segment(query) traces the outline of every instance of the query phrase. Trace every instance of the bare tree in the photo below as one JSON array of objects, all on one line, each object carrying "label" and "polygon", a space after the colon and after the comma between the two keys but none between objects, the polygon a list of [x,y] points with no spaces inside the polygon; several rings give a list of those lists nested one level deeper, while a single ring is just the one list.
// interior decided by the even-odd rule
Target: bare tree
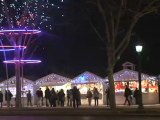
[{"label": "bare tree", "polygon": [[113,75],[113,71],[115,64],[127,47],[130,41],[130,38],[132,34],[134,27],[140,18],[147,14],[153,13],[154,12],[158,12],[158,11],[160,7],[160,0],[89,0],[90,5],[92,5],[96,7],[95,9],[97,10],[101,17],[100,18],[103,23],[104,29],[104,35],[98,30],[96,25],[95,24],[91,24],[93,28],[101,40],[105,43],[106,47],[107,55],[107,60],[108,74],[109,84],[111,89],[110,100],[110,108],[112,109],[116,109],[115,94],[114,80]]}]

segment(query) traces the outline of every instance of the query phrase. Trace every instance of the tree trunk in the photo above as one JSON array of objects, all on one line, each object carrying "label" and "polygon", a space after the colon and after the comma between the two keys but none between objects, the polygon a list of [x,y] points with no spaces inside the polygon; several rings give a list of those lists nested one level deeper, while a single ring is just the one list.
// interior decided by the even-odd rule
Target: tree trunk
[{"label": "tree trunk", "polygon": [[108,75],[109,85],[111,90],[110,91],[110,108],[112,109],[116,109],[115,95],[115,89],[113,75],[113,68],[108,68]]},{"label": "tree trunk", "polygon": [[113,49],[113,47],[108,46],[108,52],[107,50],[108,54],[108,77],[110,89],[110,108],[114,110],[115,109],[116,109],[115,95],[115,91],[114,80],[113,76],[114,62],[114,57],[115,59],[113,52],[114,54]]}]

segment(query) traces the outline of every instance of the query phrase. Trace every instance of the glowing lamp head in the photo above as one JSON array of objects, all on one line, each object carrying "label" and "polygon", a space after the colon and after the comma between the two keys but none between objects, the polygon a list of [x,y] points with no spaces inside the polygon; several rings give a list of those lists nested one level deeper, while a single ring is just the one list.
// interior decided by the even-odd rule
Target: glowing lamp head
[{"label": "glowing lamp head", "polygon": [[141,51],[142,53],[143,46],[141,45],[136,45],[136,52],[140,53]]}]

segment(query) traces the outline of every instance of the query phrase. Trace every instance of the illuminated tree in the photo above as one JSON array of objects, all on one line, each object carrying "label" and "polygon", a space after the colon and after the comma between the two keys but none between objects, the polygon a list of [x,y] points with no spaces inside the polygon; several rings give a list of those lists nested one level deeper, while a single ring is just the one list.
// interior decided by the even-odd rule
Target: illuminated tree
[{"label": "illuminated tree", "polygon": [[[64,15],[63,12],[63,8],[62,8],[64,0],[0,0],[0,29],[24,29],[36,29],[45,31],[50,32],[54,31],[55,25],[60,24],[56,21],[62,21]],[[36,50],[37,46],[38,45],[33,44],[35,39],[33,36],[27,37],[25,35],[25,39],[21,40],[21,45],[25,45],[34,49],[30,54],[32,57],[33,52]],[[22,36],[19,36],[19,39],[22,39]],[[11,37],[7,39],[12,39],[10,38],[14,36],[9,36]],[[26,50],[25,53],[30,51]],[[12,45],[15,43],[11,42]]]},{"label": "illuminated tree", "polygon": [[123,53],[129,44],[131,35],[134,28],[139,19],[145,15],[155,12],[157,13],[159,8],[160,8],[160,0],[89,0],[90,9],[92,6],[92,11],[94,6],[94,10],[99,11],[96,13],[100,13],[100,17],[96,17],[92,18],[92,21],[97,21],[95,20],[101,19],[98,21],[102,22],[103,30],[99,31],[100,30],[99,26],[94,23],[91,24],[96,33],[99,37],[99,39],[103,41],[106,46],[107,56],[107,64],[109,84],[111,89],[110,100],[110,105],[111,109],[115,109],[116,108],[115,97],[115,91],[113,74],[113,70],[115,65],[117,61]]},{"label": "illuminated tree", "polygon": [[[35,40],[33,32],[28,33],[30,32],[28,31],[33,31],[36,29],[48,31],[48,29],[51,30],[53,29],[53,24],[54,22],[53,15],[55,15],[56,11],[55,9],[60,9],[60,7],[55,4],[54,5],[55,0],[0,0],[0,26],[1,30],[0,30],[3,35],[0,40],[3,41],[1,44],[7,41],[8,40],[11,47],[12,45],[14,49],[15,48],[14,54],[14,58],[12,59],[16,59],[18,62],[15,63],[16,84],[16,107],[19,108],[21,107],[21,87],[22,87],[21,83],[20,76],[23,75],[23,65],[21,65],[20,60],[24,60],[24,53],[25,53],[24,49],[16,48],[16,46],[21,46],[21,45],[29,47],[33,42],[34,38]],[[63,2],[63,0],[59,0],[59,2]],[[36,49],[35,45],[33,49]],[[22,74],[21,71],[21,67],[22,69]],[[63,18],[63,13],[62,16]],[[7,40],[3,40],[6,39],[7,39]]]}]

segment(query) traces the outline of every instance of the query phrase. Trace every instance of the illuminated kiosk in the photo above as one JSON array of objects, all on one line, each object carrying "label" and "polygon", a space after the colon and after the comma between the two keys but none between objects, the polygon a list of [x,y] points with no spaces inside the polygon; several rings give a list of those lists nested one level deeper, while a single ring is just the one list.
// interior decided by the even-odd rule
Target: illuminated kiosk
[{"label": "illuminated kiosk", "polygon": [[44,94],[46,87],[47,85],[51,91],[52,87],[53,89],[54,87],[55,91],[60,91],[58,90],[63,89],[66,95],[66,91],[69,89],[71,89],[71,79],[64,77],[53,73],[51,74],[50,74],[41,78],[37,79],[35,82],[36,87],[34,92],[36,92],[37,89],[41,88],[43,92],[43,95],[46,95]]},{"label": "illuminated kiosk", "polygon": [[[99,104],[103,105],[101,104],[105,103],[103,102],[104,96],[104,90],[105,92],[104,87],[104,79],[90,72],[87,71],[79,75],[72,80],[72,86],[78,86],[76,87],[80,90],[81,96],[81,101],[82,105],[88,105],[88,101],[86,97],[87,91],[89,89],[93,92],[94,87],[96,87],[98,90],[100,94],[99,99]],[[92,98],[92,105],[94,105],[94,101]]]},{"label": "illuminated kiosk", "polygon": [[[13,45],[16,46],[21,46],[21,45],[24,41],[22,40],[26,37],[23,37],[27,35],[32,35],[40,33],[42,31],[37,30],[33,30],[21,29],[12,29],[8,30],[0,30],[0,35],[6,37],[6,38],[12,45],[13,47]],[[14,60],[16,61],[10,60],[12,61],[5,61],[5,63],[11,63],[11,62],[15,64],[15,68],[16,84],[16,108],[20,108],[22,107],[21,98],[21,79],[20,81],[21,73],[21,65],[22,63],[27,63],[26,61],[24,62],[24,59],[22,62],[21,59],[21,49],[18,47],[13,48],[15,49]]]},{"label": "illuminated kiosk", "polygon": [[[1,82],[0,84],[0,88],[4,94],[5,96],[5,90],[10,90],[13,95],[13,97],[11,101],[12,105],[15,105],[16,88],[16,77],[14,76],[10,78]],[[21,76],[20,81],[21,79],[23,90],[22,88],[21,95],[24,101],[25,105],[27,104],[26,94],[28,90],[30,90],[33,97],[34,82],[35,81],[28,80],[30,79],[22,78]],[[5,97],[3,97],[4,101],[3,104],[7,104],[5,100]],[[34,101],[33,98],[32,101]]]},{"label": "illuminated kiosk", "polygon": [[[121,70],[118,72],[114,73],[113,77],[115,82],[115,86],[116,100],[116,104],[124,104],[125,99],[124,96],[125,85],[128,85],[131,90],[134,91],[137,87],[138,89],[138,72],[131,69],[135,69],[135,65],[129,62],[127,62],[123,64],[123,70]],[[157,77],[147,75],[142,73],[141,76],[142,82],[141,80],[142,88],[143,104],[153,104],[158,103],[158,80],[154,79]],[[135,100],[133,98],[133,104],[135,104]],[[106,78],[107,83],[108,82],[108,78]]]}]

